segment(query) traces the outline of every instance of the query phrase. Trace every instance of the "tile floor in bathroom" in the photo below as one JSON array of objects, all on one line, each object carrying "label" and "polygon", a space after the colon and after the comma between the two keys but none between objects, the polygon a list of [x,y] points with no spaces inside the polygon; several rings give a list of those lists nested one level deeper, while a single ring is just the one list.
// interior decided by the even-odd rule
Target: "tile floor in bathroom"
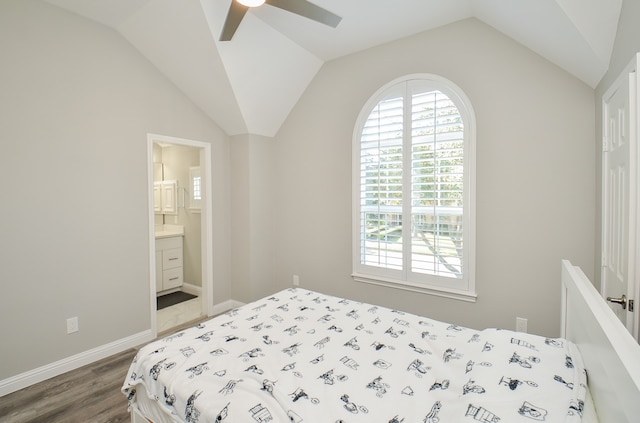
[{"label": "tile floor in bathroom", "polygon": [[203,316],[202,309],[201,298],[198,297],[157,311],[157,332],[161,333],[167,330],[180,325],[197,319]]}]

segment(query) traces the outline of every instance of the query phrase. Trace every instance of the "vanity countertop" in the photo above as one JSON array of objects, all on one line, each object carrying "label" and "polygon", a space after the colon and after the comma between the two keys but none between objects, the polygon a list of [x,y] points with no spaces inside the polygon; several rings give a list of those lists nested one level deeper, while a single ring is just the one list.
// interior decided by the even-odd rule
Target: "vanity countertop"
[{"label": "vanity countertop", "polygon": [[155,237],[156,239],[172,237],[180,236],[184,236],[184,227],[181,225],[162,225],[160,226],[156,226],[155,231]]}]

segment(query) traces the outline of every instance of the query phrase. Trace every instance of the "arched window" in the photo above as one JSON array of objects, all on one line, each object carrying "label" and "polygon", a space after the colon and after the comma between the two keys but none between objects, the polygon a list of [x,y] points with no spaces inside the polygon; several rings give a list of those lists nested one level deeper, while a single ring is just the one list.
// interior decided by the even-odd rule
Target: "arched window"
[{"label": "arched window", "polygon": [[356,280],[475,301],[474,262],[474,220],[475,117],[468,99],[458,87],[446,79],[433,75],[421,74],[407,76],[391,82],[376,92],[364,107],[356,124],[353,143],[353,197],[354,202],[353,247],[354,276]]}]

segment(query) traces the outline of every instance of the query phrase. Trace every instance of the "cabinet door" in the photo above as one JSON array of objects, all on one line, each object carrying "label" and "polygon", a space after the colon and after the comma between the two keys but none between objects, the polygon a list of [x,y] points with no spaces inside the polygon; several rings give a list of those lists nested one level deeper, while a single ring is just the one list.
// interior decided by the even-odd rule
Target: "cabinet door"
[{"label": "cabinet door", "polygon": [[162,184],[159,182],[154,182],[154,213],[157,214],[161,214],[162,212]]},{"label": "cabinet door", "polygon": [[162,214],[177,214],[177,185],[176,181],[162,181],[162,191],[161,195],[162,199]]}]

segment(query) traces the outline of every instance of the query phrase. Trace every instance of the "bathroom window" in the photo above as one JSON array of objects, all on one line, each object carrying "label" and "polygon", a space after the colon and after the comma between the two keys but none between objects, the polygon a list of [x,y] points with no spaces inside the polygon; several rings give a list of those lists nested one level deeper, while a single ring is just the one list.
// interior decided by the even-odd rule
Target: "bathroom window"
[{"label": "bathroom window", "polygon": [[202,179],[200,169],[200,167],[190,167],[189,171],[190,189],[190,201],[189,208],[193,210],[197,211],[201,210],[202,196]]},{"label": "bathroom window", "polygon": [[472,108],[464,93],[451,82],[435,75],[410,75],[389,83],[374,94],[362,110],[354,132],[354,172],[353,176],[354,214],[354,280],[471,301],[475,301],[474,264],[474,165],[475,123]]}]

